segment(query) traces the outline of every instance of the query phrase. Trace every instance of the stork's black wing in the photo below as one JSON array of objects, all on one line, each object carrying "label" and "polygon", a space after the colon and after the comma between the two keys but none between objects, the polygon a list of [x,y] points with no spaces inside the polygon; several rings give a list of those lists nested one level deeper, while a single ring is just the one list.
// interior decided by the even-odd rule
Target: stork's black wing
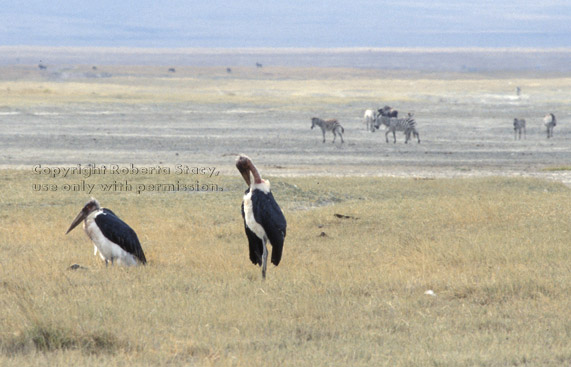
[{"label": "stork's black wing", "polygon": [[95,221],[103,234],[107,239],[118,245],[127,252],[132,254],[140,260],[144,264],[146,263],[146,259],[138,238],[134,230],[114,214],[111,210],[103,209],[103,213],[96,216]]},{"label": "stork's black wing", "polygon": [[116,217],[118,218],[118,216],[111,210],[107,208],[104,208],[102,209],[104,213],[111,214]]},{"label": "stork's black wing", "polygon": [[[250,230],[246,224],[245,218],[244,205],[243,201],[241,207],[241,212],[244,222],[245,231],[248,239],[249,245],[249,253],[250,259],[254,265],[262,265],[263,244],[261,239],[257,237],[257,236],[254,232]],[[249,189],[245,192],[248,193]]]},{"label": "stork's black wing", "polygon": [[287,224],[283,213],[274,198],[271,192],[267,193],[267,194],[260,190],[255,190],[252,194],[252,201],[255,221],[262,225],[272,246],[272,250],[271,261],[274,265],[278,265],[281,259]]}]

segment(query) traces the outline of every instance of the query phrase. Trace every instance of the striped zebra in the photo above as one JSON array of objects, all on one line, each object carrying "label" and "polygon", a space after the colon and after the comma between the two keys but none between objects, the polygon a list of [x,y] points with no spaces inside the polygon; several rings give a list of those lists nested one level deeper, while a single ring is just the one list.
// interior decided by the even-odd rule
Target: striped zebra
[{"label": "striped zebra", "polygon": [[553,137],[553,129],[556,125],[556,119],[553,113],[549,113],[544,117],[543,122],[547,129],[547,138],[549,138]]},{"label": "striped zebra", "polygon": [[412,133],[417,139],[418,143],[420,143],[419,133],[416,129],[416,122],[413,117],[413,113],[408,113],[407,118],[395,118],[384,116],[378,116],[377,120],[375,124],[375,128],[379,128],[381,124],[386,126],[385,138],[387,143],[389,142],[388,138],[388,134],[392,132],[393,134],[394,143],[396,143],[396,131],[403,131],[405,135],[405,143],[408,143]]},{"label": "striped zebra", "polygon": [[518,140],[518,133],[519,135],[519,140],[521,140],[522,131],[523,129],[524,137],[525,140],[526,136],[526,121],[527,120],[523,119],[514,118],[513,124],[514,128],[514,140]]},{"label": "striped zebra", "polygon": [[325,143],[325,135],[326,131],[330,131],[334,134],[333,144],[338,134],[341,139],[341,143],[344,143],[342,133],[344,133],[344,129],[336,119],[324,120],[313,116],[312,120],[312,124],[311,129],[318,125],[321,129],[323,134],[323,143]]}]

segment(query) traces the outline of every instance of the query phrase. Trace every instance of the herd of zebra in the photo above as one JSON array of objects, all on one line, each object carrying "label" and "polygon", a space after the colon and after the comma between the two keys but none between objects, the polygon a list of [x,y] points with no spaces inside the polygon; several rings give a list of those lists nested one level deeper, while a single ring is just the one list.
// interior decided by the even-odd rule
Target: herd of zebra
[{"label": "herd of zebra", "polygon": [[397,110],[389,106],[385,106],[377,111],[371,110],[365,110],[364,119],[368,130],[372,132],[379,129],[382,124],[386,127],[385,137],[387,144],[389,141],[388,136],[391,132],[393,135],[393,143],[396,143],[396,131],[403,131],[405,135],[405,143],[409,142],[412,133],[417,139],[418,143],[420,143],[420,139],[419,134],[416,128],[416,122],[413,117],[413,113],[409,112],[405,118],[399,118]]},{"label": "herd of zebra", "polygon": [[[416,128],[416,122],[413,117],[413,114],[409,112],[405,118],[398,118],[398,111],[389,106],[385,106],[377,111],[369,110],[365,111],[365,120],[367,125],[367,129],[373,132],[378,129],[382,125],[386,126],[385,139],[388,144],[388,134],[393,133],[393,143],[396,143],[396,131],[403,131],[405,135],[405,143],[408,143],[412,134],[420,144],[420,139],[419,134]],[[313,116],[312,121],[311,129],[318,125],[321,128],[323,136],[323,144],[325,141],[325,135],[327,131],[331,131],[334,135],[333,142],[334,143],[338,134],[342,143],[344,142],[342,134],[344,129],[337,119],[324,120]]]},{"label": "herd of zebra", "polygon": [[[385,135],[386,142],[389,143],[388,134],[393,133],[393,143],[396,143],[396,131],[400,131],[404,132],[405,138],[405,143],[408,143],[412,134],[420,144],[419,134],[416,128],[416,122],[414,119],[414,114],[409,112],[405,118],[398,118],[398,111],[389,106],[385,106],[376,111],[371,109],[367,109],[364,114],[364,121],[367,130],[373,132],[379,129],[381,125],[384,125],[386,130]],[[331,131],[334,136],[333,143],[338,135],[341,139],[341,143],[344,143],[343,137],[344,129],[337,119],[324,120],[313,116],[312,121],[311,129],[318,125],[321,128],[323,136],[323,143],[325,143],[325,136],[327,131]],[[526,120],[522,119],[514,118],[513,124],[514,130],[514,140],[521,139],[522,131],[526,139]],[[542,119],[547,130],[547,138],[553,137],[553,128],[558,124],[554,113],[549,113]]]},{"label": "herd of zebra", "polygon": [[[526,137],[526,120],[522,119],[514,118],[513,124],[514,130],[514,140],[521,140],[522,131],[524,135],[524,140]],[[553,137],[553,130],[557,123],[556,116],[552,113],[548,113],[543,119],[544,126],[546,126],[547,138]]]}]

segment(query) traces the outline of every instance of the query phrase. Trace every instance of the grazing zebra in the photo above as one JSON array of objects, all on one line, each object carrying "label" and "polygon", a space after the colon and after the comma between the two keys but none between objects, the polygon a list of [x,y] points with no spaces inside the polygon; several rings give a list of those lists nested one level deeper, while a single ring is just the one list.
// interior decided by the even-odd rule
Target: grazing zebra
[{"label": "grazing zebra", "polygon": [[553,129],[556,125],[556,118],[553,113],[549,113],[544,117],[543,122],[547,129],[547,138],[553,137]]},{"label": "grazing zebra", "polygon": [[516,140],[519,133],[519,140],[521,140],[522,131],[523,129],[524,135],[524,140],[526,137],[526,120],[524,119],[520,119],[514,118],[513,124],[514,128],[514,140]]},{"label": "grazing zebra", "polygon": [[341,139],[341,143],[344,143],[342,133],[344,133],[344,129],[339,122],[335,119],[325,120],[318,118],[314,117],[312,120],[312,124],[311,129],[318,125],[321,129],[323,134],[323,143],[325,143],[325,135],[326,131],[331,131],[334,136],[333,143],[334,143],[337,135],[339,135]]},{"label": "grazing zebra", "polygon": [[403,131],[405,135],[405,143],[408,143],[412,133],[417,139],[418,143],[420,143],[419,133],[416,129],[416,122],[413,117],[413,113],[408,113],[407,118],[395,118],[384,116],[378,116],[375,126],[378,129],[381,124],[385,125],[387,128],[385,134],[386,141],[388,144],[388,134],[392,132],[393,134],[394,143],[396,143],[396,131]]},{"label": "grazing zebra", "polygon": [[398,116],[398,111],[387,105],[386,104],[383,108],[379,109],[378,110],[379,115],[389,117],[397,118]]},{"label": "grazing zebra", "polygon": [[376,111],[369,109],[367,109],[364,114],[364,121],[366,125],[367,130],[373,132],[374,132],[374,124],[377,117],[377,115]]}]

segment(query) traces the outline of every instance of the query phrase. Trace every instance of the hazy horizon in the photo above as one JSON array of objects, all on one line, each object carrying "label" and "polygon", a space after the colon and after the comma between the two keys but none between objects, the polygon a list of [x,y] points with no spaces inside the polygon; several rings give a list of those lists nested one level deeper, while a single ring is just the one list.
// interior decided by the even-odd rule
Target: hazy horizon
[{"label": "hazy horizon", "polygon": [[[62,73],[67,74],[78,65],[96,66],[128,65],[176,67],[224,67],[254,67],[260,62],[263,66],[284,67],[342,67],[369,69],[472,72],[485,71],[500,71],[571,72],[571,48],[543,49],[504,48],[500,49],[482,48],[305,48],[172,48],[55,47],[39,46],[0,46],[0,65],[17,65],[37,68],[38,63],[47,66],[51,75],[56,77]],[[109,70],[100,68],[98,71],[108,75]]]},{"label": "hazy horizon", "polygon": [[7,0],[0,10],[0,46],[122,47],[153,48],[347,48],[421,47],[440,48],[446,47],[537,48],[571,47],[571,3],[563,0],[550,0],[539,3],[528,1],[485,1],[476,3],[464,0],[456,1],[376,1],[370,0],[305,2],[297,0],[286,2],[271,0],[249,0],[234,2],[215,0],[200,2],[178,0],[162,3],[146,0],[129,0],[121,1],[101,0],[97,2],[62,0],[53,5],[37,0],[18,1]]}]

